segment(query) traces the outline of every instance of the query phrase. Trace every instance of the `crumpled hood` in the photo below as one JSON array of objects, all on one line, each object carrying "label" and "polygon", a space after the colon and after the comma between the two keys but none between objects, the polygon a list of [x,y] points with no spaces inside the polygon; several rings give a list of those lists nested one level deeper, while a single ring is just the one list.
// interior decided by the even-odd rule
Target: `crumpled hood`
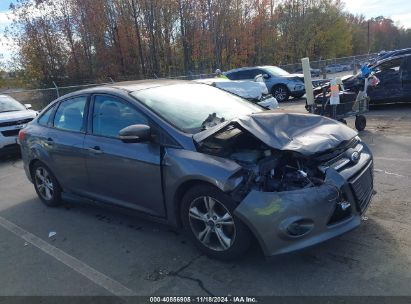
[{"label": "crumpled hood", "polygon": [[[349,141],[357,135],[356,131],[337,121],[326,117],[310,114],[265,111],[242,117],[230,122],[236,122],[267,145],[275,149],[284,150],[295,151],[307,156],[335,148],[344,141]],[[203,139],[226,127],[230,123],[226,123],[220,128],[215,128],[208,130],[208,134],[200,137]],[[196,141],[201,139],[194,137]]]}]

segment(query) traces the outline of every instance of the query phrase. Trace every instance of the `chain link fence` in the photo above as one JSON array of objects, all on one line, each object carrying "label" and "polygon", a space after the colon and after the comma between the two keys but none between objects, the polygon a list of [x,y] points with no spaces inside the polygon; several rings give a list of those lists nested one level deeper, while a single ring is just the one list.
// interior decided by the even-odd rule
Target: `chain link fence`
[{"label": "chain link fence", "polygon": [[[51,102],[59,97],[78,90],[124,81],[133,80],[132,76],[125,76],[114,80],[110,78],[105,82],[59,86],[54,83],[54,87],[42,89],[24,90],[0,90],[0,94],[7,94],[24,104],[31,104],[34,110],[41,110]],[[377,56],[377,54],[369,54],[363,55],[314,61],[310,61],[313,79],[324,79],[351,74],[355,74],[359,68]],[[187,75],[155,79],[172,79],[191,80],[208,78],[216,76],[212,73],[197,74],[191,73]],[[302,68],[301,63],[293,63],[295,64],[278,65],[282,68],[291,73],[302,73]]]},{"label": "chain link fence", "polygon": [[[312,61],[310,59],[311,72],[313,77],[324,78],[324,79],[333,77],[340,73],[345,74],[356,74],[359,69],[364,65],[371,61],[378,56],[376,52],[371,54],[361,55],[346,57],[337,58]],[[280,65],[278,66],[291,73],[302,73],[302,67],[301,62],[297,63]]]},{"label": "chain link fence", "polygon": [[[88,88],[116,83],[123,81],[129,81],[134,79],[127,77],[122,77],[115,80],[111,79],[110,78],[110,82],[104,82],[89,84],[84,84],[65,86],[59,86],[55,84],[52,88],[39,89],[25,90],[0,90],[0,94],[5,94],[10,96],[17,100],[23,104],[31,104],[32,108],[39,111],[45,107],[51,102],[61,96],[80,90]],[[189,80],[209,78],[216,75],[209,73],[207,74],[193,74],[182,76],[171,77],[163,78],[155,78],[158,79],[174,79]]]}]

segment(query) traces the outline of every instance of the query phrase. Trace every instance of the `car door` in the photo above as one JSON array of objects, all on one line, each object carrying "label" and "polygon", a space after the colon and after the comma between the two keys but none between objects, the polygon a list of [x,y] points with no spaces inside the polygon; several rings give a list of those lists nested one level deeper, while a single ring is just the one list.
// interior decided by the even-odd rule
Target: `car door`
[{"label": "car door", "polygon": [[403,97],[404,101],[411,101],[411,56],[405,56],[402,64],[400,68],[400,74],[402,89]]},{"label": "car door", "polygon": [[118,134],[120,130],[130,125],[137,124],[150,125],[149,120],[132,104],[115,96],[102,94],[93,96],[89,126],[85,141],[85,146],[88,150],[86,161],[90,185],[89,196],[104,202],[112,203],[146,212],[158,216],[166,216],[163,202],[160,159],[160,144],[154,141],[139,143],[125,143],[120,140]]},{"label": "car door", "polygon": [[85,136],[88,96],[79,96],[60,101],[49,124],[50,128],[42,135],[43,146],[47,147],[50,159],[50,163],[48,163],[63,189],[68,192],[80,193],[84,191],[88,188],[88,182],[85,165],[84,137]]},{"label": "car door", "polygon": [[402,97],[402,87],[400,79],[400,72],[401,58],[396,58],[396,59],[385,62],[376,67],[376,75],[381,82],[375,87],[368,87],[368,94],[372,100],[395,100]]}]

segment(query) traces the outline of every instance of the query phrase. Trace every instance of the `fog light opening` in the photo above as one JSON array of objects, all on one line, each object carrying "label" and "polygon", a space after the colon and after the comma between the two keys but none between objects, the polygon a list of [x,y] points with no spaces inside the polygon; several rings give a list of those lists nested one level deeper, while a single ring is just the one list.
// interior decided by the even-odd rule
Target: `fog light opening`
[{"label": "fog light opening", "polygon": [[303,236],[304,235],[311,231],[314,225],[313,221],[308,219],[302,219],[300,220],[294,221],[294,222],[287,226],[286,230],[288,235],[295,237]]}]

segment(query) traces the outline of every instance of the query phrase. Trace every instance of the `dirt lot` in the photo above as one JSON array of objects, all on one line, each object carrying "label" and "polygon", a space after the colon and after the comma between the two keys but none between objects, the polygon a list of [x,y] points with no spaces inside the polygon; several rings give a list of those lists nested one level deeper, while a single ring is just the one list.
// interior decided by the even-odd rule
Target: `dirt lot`
[{"label": "dirt lot", "polygon": [[[0,166],[0,295],[217,295],[388,295],[411,295],[411,135],[411,105],[379,107],[367,115],[368,121],[367,129],[359,135],[370,145],[375,157],[375,188],[377,192],[360,228],[343,236],[304,251],[266,261],[257,246],[240,261],[225,263],[208,259],[195,249],[184,234],[161,225],[143,220],[125,213],[79,203],[65,205],[58,208],[47,208],[39,201],[31,184],[27,181],[19,159],[2,160]],[[303,103],[298,101],[286,103],[282,107],[303,111]],[[49,232],[56,232],[55,236],[49,237]],[[353,126],[353,120],[348,120],[349,125]]]}]

